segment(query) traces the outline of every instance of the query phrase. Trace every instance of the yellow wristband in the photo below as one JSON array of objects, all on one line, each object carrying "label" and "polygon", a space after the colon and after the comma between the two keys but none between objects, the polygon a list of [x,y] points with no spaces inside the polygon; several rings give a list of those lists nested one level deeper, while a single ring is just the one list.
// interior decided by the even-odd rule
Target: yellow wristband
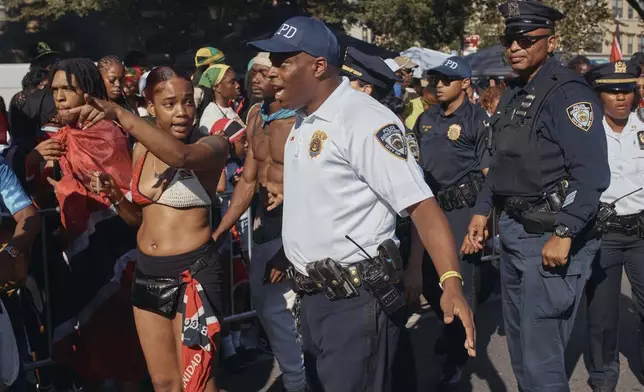
[{"label": "yellow wristband", "polygon": [[463,278],[461,274],[459,272],[455,271],[447,271],[440,277],[439,282],[439,286],[443,291],[443,285],[444,281],[450,278],[455,278],[453,277],[460,279],[463,284]]}]

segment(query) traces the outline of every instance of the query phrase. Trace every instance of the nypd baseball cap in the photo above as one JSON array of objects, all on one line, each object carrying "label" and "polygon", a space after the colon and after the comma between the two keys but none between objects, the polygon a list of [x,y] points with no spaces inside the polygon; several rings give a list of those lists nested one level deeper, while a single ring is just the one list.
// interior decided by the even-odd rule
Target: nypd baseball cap
[{"label": "nypd baseball cap", "polygon": [[462,79],[471,78],[472,76],[472,70],[470,64],[464,58],[456,56],[448,58],[439,66],[429,70],[427,74],[440,74],[452,77],[457,77]]},{"label": "nypd baseball cap", "polygon": [[289,19],[280,26],[273,36],[269,39],[251,42],[247,44],[265,52],[277,53],[304,52],[314,57],[324,57],[331,64],[339,66],[341,62],[340,53],[340,46],[336,37],[326,25],[320,20],[309,17],[297,16]]}]

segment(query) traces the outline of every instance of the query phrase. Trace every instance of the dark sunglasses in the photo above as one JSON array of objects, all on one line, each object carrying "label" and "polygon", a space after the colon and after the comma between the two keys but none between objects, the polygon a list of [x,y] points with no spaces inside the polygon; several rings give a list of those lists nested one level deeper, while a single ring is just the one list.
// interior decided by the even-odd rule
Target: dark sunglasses
[{"label": "dark sunglasses", "polygon": [[546,34],[542,35],[531,36],[527,35],[503,35],[499,37],[501,43],[505,48],[509,48],[516,41],[519,46],[523,49],[529,48],[541,39],[546,38],[552,36],[552,34]]},{"label": "dark sunglasses", "polygon": [[455,76],[450,76],[439,74],[436,74],[428,76],[428,82],[429,86],[433,87],[437,87],[439,80],[443,85],[448,86],[454,81],[458,81],[463,79],[462,78]]}]

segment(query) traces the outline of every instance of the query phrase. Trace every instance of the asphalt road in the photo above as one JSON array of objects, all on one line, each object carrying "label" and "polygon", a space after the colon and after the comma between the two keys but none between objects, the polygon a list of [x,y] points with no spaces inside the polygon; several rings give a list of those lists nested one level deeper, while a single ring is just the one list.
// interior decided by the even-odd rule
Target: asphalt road
[{"label": "asphalt road", "polygon": [[[514,392],[518,391],[510,364],[506,341],[502,326],[502,318],[499,299],[497,295],[481,306],[480,305],[477,324],[477,357],[469,362],[459,391],[470,392]],[[620,342],[621,374],[617,391],[622,392],[637,391],[644,392],[644,388],[634,375],[633,369],[637,372],[641,369],[637,351],[637,317],[631,302],[630,286],[624,276],[620,304]],[[418,391],[433,391],[441,369],[442,359],[434,355],[433,346],[440,327],[438,320],[429,312],[410,324],[418,377]],[[271,358],[249,366],[242,374],[222,377],[220,386],[224,392],[282,392],[282,387],[279,377],[279,368]],[[570,376],[570,385],[573,392],[591,391],[587,384],[587,374],[583,360],[586,343],[586,336],[584,303],[582,303],[566,356],[567,369]]]}]

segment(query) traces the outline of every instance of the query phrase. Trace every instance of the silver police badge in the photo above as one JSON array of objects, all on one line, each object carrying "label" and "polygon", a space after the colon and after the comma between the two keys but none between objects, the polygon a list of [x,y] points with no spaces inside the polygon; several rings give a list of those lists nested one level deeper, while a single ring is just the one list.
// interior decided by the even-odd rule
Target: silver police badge
[{"label": "silver police badge", "polygon": [[396,124],[388,124],[383,127],[374,133],[374,135],[380,144],[391,154],[398,158],[406,160],[407,158],[407,143],[403,133]]},{"label": "silver police badge", "polygon": [[419,146],[418,141],[415,134],[410,131],[405,134],[407,141],[408,149],[409,153],[413,156],[417,163],[421,162],[420,161]]},{"label": "silver police badge", "polygon": [[566,110],[568,116],[572,124],[584,131],[588,131],[591,127],[594,119],[594,115],[592,107],[589,102],[577,102],[577,103],[570,105]]}]

